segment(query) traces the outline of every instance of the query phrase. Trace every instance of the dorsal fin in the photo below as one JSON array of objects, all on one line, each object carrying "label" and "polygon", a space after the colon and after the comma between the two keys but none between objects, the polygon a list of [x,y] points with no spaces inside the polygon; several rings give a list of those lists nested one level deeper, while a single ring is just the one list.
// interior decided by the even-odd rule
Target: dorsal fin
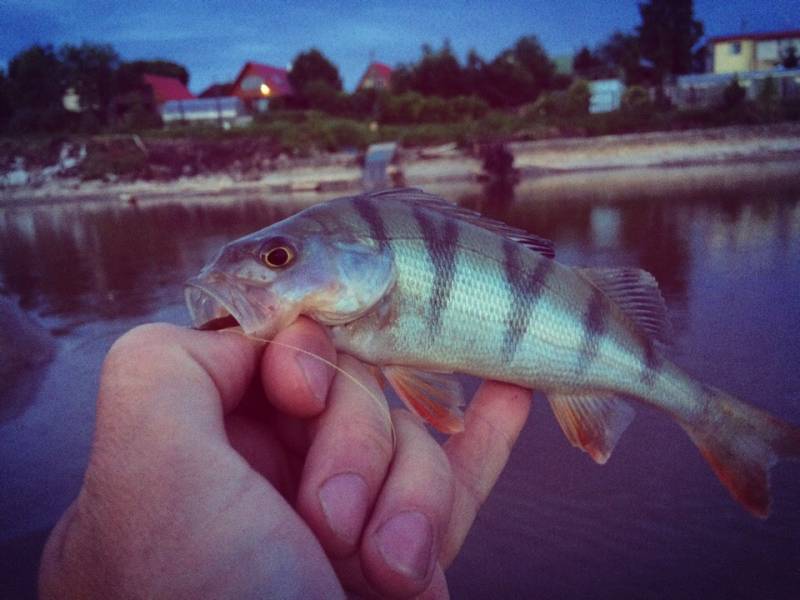
[{"label": "dorsal fin", "polygon": [[667,314],[667,309],[656,280],[649,272],[635,268],[614,268],[590,269],[577,270],[619,306],[625,314],[635,322],[654,340],[664,344],[669,344],[671,340],[671,328]]},{"label": "dorsal fin", "polygon": [[431,210],[434,210],[448,217],[459,219],[507,238],[531,249],[548,258],[554,258],[555,254],[553,243],[549,240],[496,220],[485,217],[478,212],[455,205],[440,197],[415,188],[394,188],[366,194],[368,198],[387,200],[396,200],[415,204]]}]

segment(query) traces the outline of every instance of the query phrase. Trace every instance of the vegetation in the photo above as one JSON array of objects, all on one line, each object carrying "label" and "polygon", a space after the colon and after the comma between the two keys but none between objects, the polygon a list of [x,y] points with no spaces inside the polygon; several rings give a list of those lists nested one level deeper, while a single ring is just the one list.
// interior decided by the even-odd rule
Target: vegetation
[{"label": "vegetation", "polygon": [[[288,76],[296,95],[272,100],[269,112],[257,116],[249,127],[225,131],[211,126],[164,129],[141,83],[144,72],[174,77],[188,84],[189,72],[181,65],[162,60],[124,62],[110,45],[84,43],[78,46],[35,45],[19,53],[0,74],[0,134],[28,136],[28,145],[49,157],[66,137],[91,134],[81,176],[98,178],[109,172],[127,176],[179,175],[174,163],[192,172],[218,162],[227,142],[246,140],[256,160],[347,149],[359,150],[376,141],[395,140],[406,146],[452,142],[467,145],[562,136],[592,135],[800,119],[800,106],[780,101],[775,80],[769,79],[758,89],[756,99],[748,102],[745,90],[735,78],[724,92],[720,107],[682,112],[672,108],[660,85],[665,77],[695,69],[702,58],[694,48],[704,28],[694,17],[692,0],[648,0],[639,4],[641,23],[633,32],[616,31],[594,49],[584,46],[574,55],[574,76],[559,75],[535,35],[523,36],[492,58],[484,58],[472,49],[462,64],[446,40],[438,50],[425,44],[418,59],[394,69],[391,91],[369,89],[344,93],[338,69],[320,50],[312,48],[296,55]],[[622,77],[628,87],[619,110],[605,114],[589,114],[591,80]],[[165,140],[194,147],[197,158],[186,152],[172,160],[145,155],[125,134],[137,133],[149,147]],[[0,137],[0,168],[15,155],[36,157]],[[71,87],[80,101],[80,112],[68,112],[61,99]],[[784,66],[797,65],[797,55],[792,49],[783,55]]]}]

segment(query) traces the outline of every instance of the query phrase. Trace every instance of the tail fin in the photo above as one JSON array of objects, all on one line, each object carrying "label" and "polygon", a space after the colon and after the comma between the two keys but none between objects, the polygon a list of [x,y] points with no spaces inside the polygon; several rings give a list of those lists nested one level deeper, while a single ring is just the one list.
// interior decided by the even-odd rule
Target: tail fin
[{"label": "tail fin", "polygon": [[714,388],[707,388],[702,402],[706,409],[701,417],[690,423],[682,421],[682,425],[721,481],[735,499],[756,516],[764,518],[768,517],[770,504],[769,481],[769,469],[781,459],[800,460],[800,428],[782,421],[765,412],[744,403]]}]

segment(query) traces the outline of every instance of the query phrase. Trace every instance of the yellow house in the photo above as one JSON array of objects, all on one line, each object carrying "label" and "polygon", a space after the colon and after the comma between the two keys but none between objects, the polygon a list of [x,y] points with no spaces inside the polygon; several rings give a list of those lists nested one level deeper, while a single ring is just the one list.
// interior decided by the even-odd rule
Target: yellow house
[{"label": "yellow house", "polygon": [[789,30],[776,32],[753,34],[743,34],[715,37],[710,39],[709,43],[713,49],[713,73],[726,73],[770,70],[781,64],[785,52],[792,46],[800,58],[800,30]]}]

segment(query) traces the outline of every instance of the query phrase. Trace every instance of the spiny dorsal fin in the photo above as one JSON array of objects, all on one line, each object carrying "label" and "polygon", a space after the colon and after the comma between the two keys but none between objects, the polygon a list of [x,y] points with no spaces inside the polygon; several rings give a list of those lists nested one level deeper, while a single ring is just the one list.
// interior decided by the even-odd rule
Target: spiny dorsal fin
[{"label": "spiny dorsal fin", "polygon": [[409,409],[443,433],[452,434],[461,432],[464,428],[463,414],[461,410],[463,403],[463,390],[457,380],[451,375],[427,372],[401,366],[386,366],[382,369],[385,377],[398,395]]},{"label": "spiny dorsal fin", "polygon": [[620,307],[625,314],[635,322],[653,339],[663,344],[669,344],[671,340],[671,328],[667,314],[667,309],[656,280],[648,271],[635,268],[611,268],[593,269],[579,269],[580,273],[603,292]]},{"label": "spiny dorsal fin", "polygon": [[438,212],[448,217],[459,219],[507,238],[531,249],[548,258],[554,258],[555,253],[552,241],[543,238],[511,226],[499,221],[485,217],[478,212],[455,205],[440,197],[414,188],[398,188],[378,191],[367,195],[366,197],[387,200],[395,200],[413,203]]},{"label": "spiny dorsal fin", "polygon": [[614,396],[605,395],[551,393],[548,397],[552,410],[569,442],[574,446],[586,452],[599,464],[605,464],[612,452],[619,438],[634,418],[634,409],[626,402]]}]

